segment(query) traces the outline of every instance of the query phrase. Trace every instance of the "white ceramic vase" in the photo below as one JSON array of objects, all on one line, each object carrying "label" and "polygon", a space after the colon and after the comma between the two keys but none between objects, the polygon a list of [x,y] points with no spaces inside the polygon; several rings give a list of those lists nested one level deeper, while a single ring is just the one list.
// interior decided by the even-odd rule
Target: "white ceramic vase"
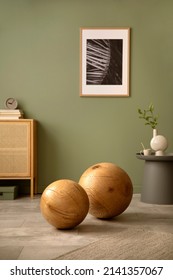
[{"label": "white ceramic vase", "polygon": [[155,151],[155,155],[158,156],[163,156],[168,146],[168,142],[166,138],[162,135],[158,135],[156,129],[153,129],[153,137],[150,142],[150,145],[153,151]]}]

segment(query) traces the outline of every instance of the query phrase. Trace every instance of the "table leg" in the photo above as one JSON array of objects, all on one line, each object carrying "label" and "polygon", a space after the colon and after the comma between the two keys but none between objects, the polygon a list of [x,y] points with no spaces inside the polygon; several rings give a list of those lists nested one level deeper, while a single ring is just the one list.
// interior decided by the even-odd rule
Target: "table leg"
[{"label": "table leg", "polygon": [[141,197],[141,201],[144,202],[154,204],[173,204],[173,162],[171,161],[145,161],[144,172],[143,183]]}]

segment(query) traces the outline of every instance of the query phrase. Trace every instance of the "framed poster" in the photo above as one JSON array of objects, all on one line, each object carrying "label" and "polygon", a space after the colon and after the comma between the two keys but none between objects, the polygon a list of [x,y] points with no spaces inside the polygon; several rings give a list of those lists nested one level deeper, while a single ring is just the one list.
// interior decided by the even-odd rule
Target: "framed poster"
[{"label": "framed poster", "polygon": [[89,97],[106,96],[125,97],[129,96],[129,86],[130,52],[130,28],[81,28],[80,31],[80,96],[91,96]]}]

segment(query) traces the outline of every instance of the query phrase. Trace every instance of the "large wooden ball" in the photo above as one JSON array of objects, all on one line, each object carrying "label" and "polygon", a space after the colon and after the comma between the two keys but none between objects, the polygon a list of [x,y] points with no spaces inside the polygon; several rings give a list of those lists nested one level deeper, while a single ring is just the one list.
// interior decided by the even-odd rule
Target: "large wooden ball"
[{"label": "large wooden ball", "polygon": [[133,188],[131,180],[127,173],[124,170],[112,163],[99,163],[92,166],[85,171],[82,175],[78,183],[84,188],[88,195],[90,204],[89,211],[90,214],[98,218],[113,218],[113,217],[121,214],[129,205],[131,201],[133,192]]},{"label": "large wooden ball", "polygon": [[73,228],[78,225],[83,221],[87,214],[89,209],[89,200],[87,195],[84,189],[77,183],[71,180],[67,180],[59,180],[52,183],[45,189],[41,197],[40,207],[42,213],[44,217],[50,224],[59,229],[68,229]]}]

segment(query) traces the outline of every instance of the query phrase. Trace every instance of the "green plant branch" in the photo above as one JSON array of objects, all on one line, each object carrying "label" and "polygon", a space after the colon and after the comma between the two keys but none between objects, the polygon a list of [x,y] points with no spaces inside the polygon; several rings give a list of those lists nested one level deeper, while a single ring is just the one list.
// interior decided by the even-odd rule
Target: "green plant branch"
[{"label": "green plant branch", "polygon": [[138,109],[139,118],[142,119],[146,120],[145,121],[145,125],[147,125],[151,126],[152,129],[155,129],[157,127],[158,123],[158,115],[154,115],[154,107],[152,103],[151,103],[148,108],[149,109],[143,109],[145,110]]}]

